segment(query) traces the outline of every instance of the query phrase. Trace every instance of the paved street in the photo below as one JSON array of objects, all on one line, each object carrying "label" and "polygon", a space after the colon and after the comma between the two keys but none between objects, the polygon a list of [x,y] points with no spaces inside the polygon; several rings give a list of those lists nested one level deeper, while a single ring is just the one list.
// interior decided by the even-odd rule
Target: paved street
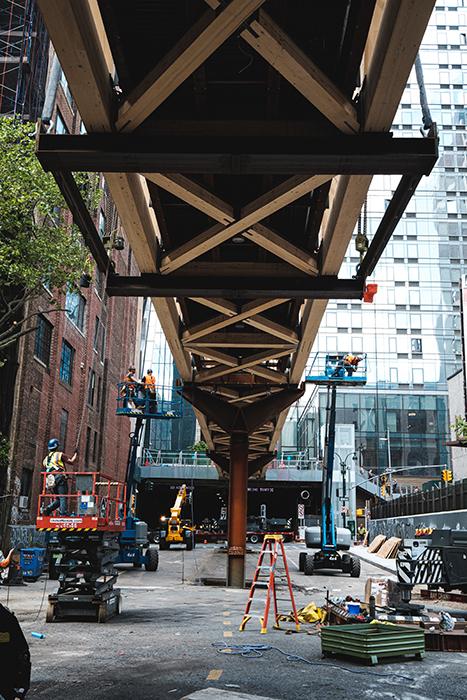
[{"label": "paved street", "polygon": [[[193,553],[180,550],[162,551],[159,571],[155,573],[125,569],[118,578],[123,596],[123,613],[105,624],[74,622],[45,624],[46,599],[40,609],[43,596],[56,587],[56,583],[42,580],[24,587],[9,589],[9,606],[17,613],[31,648],[33,667],[31,698],[66,698],[73,700],[110,698],[114,700],[180,698],[195,691],[212,688],[285,700],[296,698],[355,698],[357,686],[360,698],[400,698],[411,700],[465,698],[467,655],[429,653],[424,661],[380,665],[376,668],[364,667],[341,660],[321,660],[319,636],[306,634],[306,625],[298,635],[269,629],[268,635],[260,635],[258,622],[251,619],[244,634],[238,631],[248,592],[194,584],[197,578],[223,576],[227,556],[215,545],[199,545]],[[382,575],[381,570],[363,562],[361,579],[337,575],[305,577],[298,570],[298,556],[303,546],[290,544],[287,550],[298,606],[311,602],[324,603],[327,588],[332,596],[362,595],[367,575]],[[214,647],[215,643],[272,645],[286,653],[302,656],[313,664],[290,660],[278,651],[268,649],[260,659],[221,655]],[[252,574],[256,561],[256,553],[248,555],[248,575]],[[44,640],[31,638],[31,631],[44,632]],[[0,601],[5,603],[8,591],[0,588]]]}]

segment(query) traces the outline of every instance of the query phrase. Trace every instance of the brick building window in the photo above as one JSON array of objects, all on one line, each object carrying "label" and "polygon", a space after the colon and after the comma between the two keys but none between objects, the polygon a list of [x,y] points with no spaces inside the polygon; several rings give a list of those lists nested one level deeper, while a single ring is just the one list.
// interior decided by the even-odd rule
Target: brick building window
[{"label": "brick building window", "polygon": [[90,368],[88,374],[88,392],[87,401],[90,406],[94,406],[94,402],[96,382],[96,374],[94,370]]},{"label": "brick building window", "polygon": [[72,289],[67,289],[65,305],[67,317],[74,323],[80,331],[83,331],[84,327],[85,309],[86,301],[82,295],[76,290]]},{"label": "brick building window", "polygon": [[98,353],[100,359],[102,362],[104,358],[105,340],[105,329],[103,325],[98,316],[96,316],[95,322],[94,335],[93,346],[94,350]]},{"label": "brick building window", "polygon": [[66,126],[63,118],[59,111],[57,109],[55,124],[55,133],[58,134],[67,134],[68,130]]},{"label": "brick building window", "polygon": [[67,341],[63,340],[62,347],[60,366],[60,379],[64,382],[70,385],[72,384],[73,367],[74,361],[75,350]]},{"label": "brick building window", "polygon": [[53,327],[51,323],[40,314],[38,317],[38,323],[36,331],[34,353],[35,357],[45,364],[48,368],[49,365],[51,346],[52,331]]},{"label": "brick building window", "polygon": [[26,468],[22,469],[21,477],[20,496],[25,496],[29,499],[31,495],[33,476],[33,470]]},{"label": "brick building window", "polygon": [[62,409],[60,416],[59,439],[61,449],[65,451],[66,447],[67,434],[68,422],[69,413],[66,409]]},{"label": "brick building window", "polygon": [[98,377],[97,382],[97,388],[96,405],[96,409],[99,410],[101,401],[102,387],[102,381],[101,377]]}]

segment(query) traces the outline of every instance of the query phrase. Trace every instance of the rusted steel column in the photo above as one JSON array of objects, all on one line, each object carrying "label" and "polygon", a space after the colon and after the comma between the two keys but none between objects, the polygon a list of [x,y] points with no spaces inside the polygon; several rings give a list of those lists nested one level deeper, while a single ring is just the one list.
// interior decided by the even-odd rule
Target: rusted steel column
[{"label": "rusted steel column", "polygon": [[245,583],[245,555],[247,510],[248,460],[248,433],[237,432],[230,435],[230,474],[228,520],[229,522],[228,533],[227,587],[243,588]]}]

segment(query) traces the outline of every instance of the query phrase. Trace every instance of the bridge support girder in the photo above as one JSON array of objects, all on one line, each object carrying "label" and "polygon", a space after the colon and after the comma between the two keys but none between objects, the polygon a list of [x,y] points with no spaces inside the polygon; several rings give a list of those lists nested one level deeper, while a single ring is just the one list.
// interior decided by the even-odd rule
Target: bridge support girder
[{"label": "bridge support girder", "polygon": [[218,395],[212,394],[192,385],[185,385],[182,391],[184,398],[218,425],[230,436],[230,464],[226,455],[213,451],[210,455],[224,473],[229,472],[228,538],[227,587],[244,588],[245,582],[245,563],[247,528],[247,502],[248,478],[257,472],[273,459],[273,453],[269,451],[249,459],[250,448],[249,439],[251,434],[280,411],[289,406],[304,394],[304,388],[286,388],[254,403],[239,407]]}]

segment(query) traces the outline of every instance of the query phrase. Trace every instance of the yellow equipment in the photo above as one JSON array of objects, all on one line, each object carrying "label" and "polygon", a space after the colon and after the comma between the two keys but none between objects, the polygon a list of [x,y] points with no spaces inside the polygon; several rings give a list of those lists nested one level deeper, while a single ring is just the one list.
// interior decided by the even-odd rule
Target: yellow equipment
[{"label": "yellow equipment", "polygon": [[194,528],[189,520],[182,520],[180,516],[181,515],[182,507],[187,500],[187,488],[184,483],[179,489],[174,505],[170,510],[170,517],[167,519],[164,515],[161,519],[160,538],[159,543],[160,549],[168,549],[171,544],[185,544],[188,551],[193,549],[195,545]]}]

